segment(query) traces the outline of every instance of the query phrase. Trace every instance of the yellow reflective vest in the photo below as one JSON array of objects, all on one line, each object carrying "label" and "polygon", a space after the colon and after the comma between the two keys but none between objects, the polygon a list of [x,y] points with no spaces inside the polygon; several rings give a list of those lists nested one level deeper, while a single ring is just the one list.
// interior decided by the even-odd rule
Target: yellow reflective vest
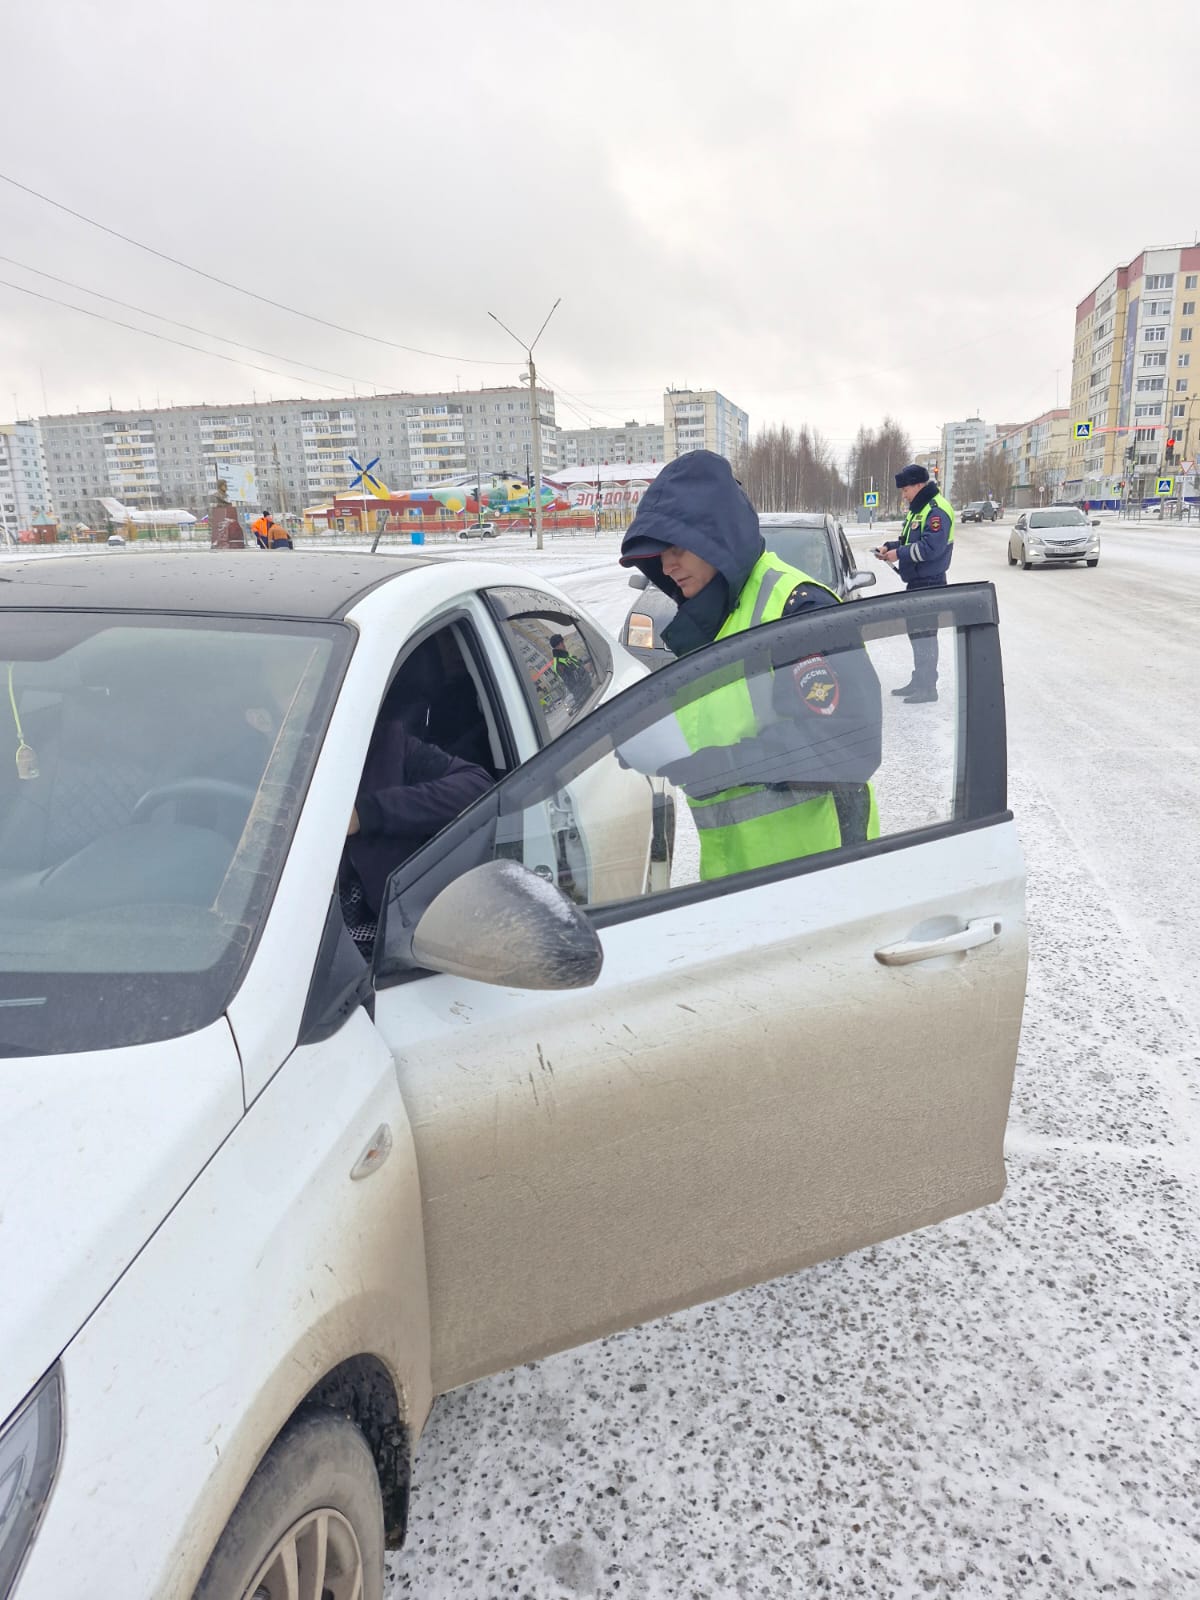
[{"label": "yellow reflective vest", "polygon": [[[842,836],[836,804],[832,793],[816,795],[785,785],[746,784],[704,799],[687,798],[700,838],[700,875],[703,881],[775,864],[841,846]],[[692,752],[717,746],[729,746],[756,735],[775,720],[772,677],[762,673],[749,682],[744,675],[677,709],[676,718]],[[718,640],[780,618],[791,593],[802,584],[821,589],[841,603],[834,591],[767,551],[760,557],[743,588],[736,607],[717,634]],[[868,837],[878,837],[879,825],[873,790],[869,787]]]}]

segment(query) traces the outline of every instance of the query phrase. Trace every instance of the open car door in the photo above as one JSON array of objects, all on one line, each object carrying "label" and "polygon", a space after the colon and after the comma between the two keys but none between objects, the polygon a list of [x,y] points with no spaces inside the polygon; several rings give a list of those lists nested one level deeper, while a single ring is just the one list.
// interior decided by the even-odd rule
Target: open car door
[{"label": "open car door", "polygon": [[[755,628],[681,660],[588,714],[476,804],[393,875],[376,955],[376,1023],[393,1052],[418,1151],[430,1288],[435,1386],[438,1390],[991,1202],[1004,1190],[1003,1141],[1024,996],[1026,960],[1023,864],[1006,797],[1004,702],[994,591],[986,583],[870,599]],[[822,793],[873,801],[870,826],[865,805],[844,807],[841,844],[732,875],[702,877],[700,835],[712,822],[680,792],[670,888],[582,906],[603,950],[603,967],[590,989],[553,990],[531,960],[519,982],[482,982],[455,972],[517,972],[535,934],[480,907],[461,919],[461,945],[429,972],[413,952],[423,913],[445,887],[485,861],[524,861],[528,841],[543,836],[547,803],[609,769],[653,770],[655,748],[674,753],[702,697],[742,680],[764,730],[728,798],[728,818]],[[909,627],[938,631],[942,677],[937,703],[908,706],[885,692],[909,675]],[[547,893],[545,915],[578,915],[557,893]],[[580,806],[575,819],[585,832],[606,822]]]}]

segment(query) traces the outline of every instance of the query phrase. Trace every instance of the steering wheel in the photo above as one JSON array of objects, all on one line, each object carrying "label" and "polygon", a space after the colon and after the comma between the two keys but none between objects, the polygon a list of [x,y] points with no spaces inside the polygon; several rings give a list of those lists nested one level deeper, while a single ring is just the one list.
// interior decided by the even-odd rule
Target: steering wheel
[{"label": "steering wheel", "polygon": [[[258,793],[255,786],[198,775],[179,779],[156,786],[145,792],[134,805],[130,821],[136,824],[145,823],[160,806],[187,799],[217,802],[218,829],[236,843],[241,835],[246,817]],[[235,822],[229,820],[230,802],[238,803],[238,814]]]}]

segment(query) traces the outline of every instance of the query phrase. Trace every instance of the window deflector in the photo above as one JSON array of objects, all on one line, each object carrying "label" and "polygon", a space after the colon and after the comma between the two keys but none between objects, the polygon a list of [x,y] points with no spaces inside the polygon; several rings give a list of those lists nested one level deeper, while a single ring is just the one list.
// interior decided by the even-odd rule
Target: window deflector
[{"label": "window deflector", "polygon": [[1004,709],[995,588],[987,582],[880,596],[784,619],[729,637],[666,666],[592,711],[504,779],[395,871],[388,881],[375,956],[375,979],[381,987],[412,972],[411,935],[425,908],[455,876],[491,858],[499,822],[547,801],[602,756],[661,720],[691,687],[724,671],[752,674],[788,666],[807,654],[851,649],[913,622],[957,629],[965,692],[961,697],[955,789],[957,822],[1003,813],[1007,805]]}]

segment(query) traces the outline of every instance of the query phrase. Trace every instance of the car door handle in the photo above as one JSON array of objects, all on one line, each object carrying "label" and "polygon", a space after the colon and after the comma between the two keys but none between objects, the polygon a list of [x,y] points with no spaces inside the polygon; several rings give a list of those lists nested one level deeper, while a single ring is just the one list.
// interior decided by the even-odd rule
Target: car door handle
[{"label": "car door handle", "polygon": [[1002,924],[997,918],[973,919],[960,931],[928,941],[905,941],[875,950],[875,958],[883,964],[891,966],[905,965],[971,949],[991,941],[1001,934]]}]

